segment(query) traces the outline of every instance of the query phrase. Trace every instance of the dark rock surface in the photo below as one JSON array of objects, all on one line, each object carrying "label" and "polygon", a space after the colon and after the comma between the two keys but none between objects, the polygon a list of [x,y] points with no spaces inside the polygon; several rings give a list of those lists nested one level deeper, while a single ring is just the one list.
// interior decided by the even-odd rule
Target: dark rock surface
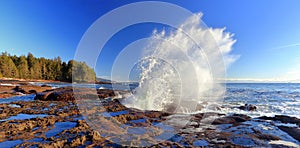
[{"label": "dark rock surface", "polygon": [[118,95],[123,95],[129,92],[124,91],[117,91],[106,89],[97,89],[99,90],[84,88],[75,88],[75,90],[71,87],[64,87],[55,89],[52,90],[48,90],[44,92],[38,93],[36,95],[35,100],[48,101],[75,101],[75,97],[77,99],[96,99],[101,98],[99,99],[111,98],[115,97]]},{"label": "dark rock surface", "polygon": [[257,109],[257,107],[253,105],[249,104],[245,104],[244,106],[237,107],[241,110],[248,111],[256,111]]},{"label": "dark rock surface", "polygon": [[233,124],[235,125],[240,123],[243,122],[251,120],[251,117],[250,117],[246,115],[239,114],[235,114],[233,115],[224,117],[218,118],[215,120],[214,120],[212,124]]},{"label": "dark rock surface", "polygon": [[290,123],[295,124],[299,126],[300,126],[300,119],[296,118],[297,117],[293,117],[282,115],[274,115],[276,116],[272,117],[263,116],[258,119],[262,119],[267,120],[279,121],[283,123]]},{"label": "dark rock surface", "polygon": [[36,94],[34,93],[45,91],[51,89],[51,87],[44,87],[31,85],[26,83],[26,85],[17,84],[13,85],[9,85],[5,86],[0,85],[0,99],[2,98],[6,98],[19,95],[30,94]]},{"label": "dark rock surface", "polygon": [[294,138],[299,141],[300,141],[300,129],[297,127],[292,127],[282,126],[278,126],[278,128],[287,133]]}]

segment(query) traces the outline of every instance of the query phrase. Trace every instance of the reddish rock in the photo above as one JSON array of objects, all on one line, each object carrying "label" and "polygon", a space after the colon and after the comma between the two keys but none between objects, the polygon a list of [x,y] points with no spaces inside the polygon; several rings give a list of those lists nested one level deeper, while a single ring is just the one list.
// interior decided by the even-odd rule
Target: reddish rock
[{"label": "reddish rock", "polygon": [[41,93],[37,93],[34,99],[35,100],[47,101],[47,97],[52,93],[54,92],[43,92]]},{"label": "reddish rock", "polygon": [[115,94],[114,90],[104,89],[98,89],[97,91],[99,98],[104,99],[104,98],[113,97],[115,96]]},{"label": "reddish rock", "polygon": [[65,88],[61,88],[57,89],[44,92],[40,93],[38,93],[34,99],[36,100],[49,101],[74,101],[74,96],[73,89],[69,87]]},{"label": "reddish rock", "polygon": [[72,147],[75,147],[80,146],[85,144],[83,143],[85,143],[87,139],[85,135],[84,135],[80,137],[76,137],[73,141],[72,139],[70,146]]},{"label": "reddish rock", "polygon": [[74,94],[72,89],[67,89],[65,90],[57,91],[53,92],[47,96],[46,100],[51,101],[49,100],[54,101],[72,101],[76,100],[74,98]]},{"label": "reddish rock", "polygon": [[115,93],[116,91],[106,89],[97,90],[93,89],[83,88],[78,88],[74,89],[71,87],[65,87],[56,89],[52,90],[49,90],[41,93],[37,93],[35,100],[50,101],[74,101],[76,96],[76,99],[96,99],[112,98],[116,96],[116,95],[128,93],[129,92],[123,91],[117,91],[118,92],[117,94]]}]

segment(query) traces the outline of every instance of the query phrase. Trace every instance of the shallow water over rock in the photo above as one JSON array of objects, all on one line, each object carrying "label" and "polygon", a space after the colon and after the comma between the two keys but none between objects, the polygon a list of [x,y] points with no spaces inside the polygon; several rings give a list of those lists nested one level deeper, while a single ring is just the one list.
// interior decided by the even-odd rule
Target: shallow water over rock
[{"label": "shallow water over rock", "polygon": [[0,103],[9,103],[19,101],[31,101],[35,99],[33,98],[37,95],[33,94],[29,94],[29,95],[16,96],[8,98],[0,98]]},{"label": "shallow water over rock", "polygon": [[20,140],[12,140],[8,141],[0,142],[0,147],[3,148],[8,148],[13,147],[22,143],[24,141]]},{"label": "shallow water over rock", "polygon": [[16,120],[23,120],[35,118],[42,118],[48,116],[47,114],[17,114],[16,116],[12,116],[6,119],[4,119],[0,120],[1,123],[1,121]]},{"label": "shallow water over rock", "polygon": [[75,122],[57,122],[54,124],[54,128],[50,130],[45,133],[47,139],[48,138],[49,138],[58,134],[64,130],[70,129],[75,127],[77,123]]}]

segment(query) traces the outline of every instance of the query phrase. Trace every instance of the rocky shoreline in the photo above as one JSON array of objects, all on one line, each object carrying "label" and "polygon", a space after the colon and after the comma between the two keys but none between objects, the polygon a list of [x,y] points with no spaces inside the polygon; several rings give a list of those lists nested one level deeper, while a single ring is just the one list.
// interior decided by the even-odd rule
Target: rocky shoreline
[{"label": "rocky shoreline", "polygon": [[[48,88],[41,92],[35,91],[36,95],[33,101],[20,101],[0,104],[0,147],[90,147],[115,147],[124,146],[181,147],[287,147],[299,147],[300,139],[300,119],[293,117],[278,115],[274,117],[266,117],[252,118],[246,115],[238,114],[227,115],[216,113],[200,113],[189,115],[177,115],[179,120],[187,119],[184,126],[178,127],[176,125],[168,124],[170,117],[176,116],[172,113],[153,111],[143,111],[126,107],[120,103],[118,99],[112,99],[118,95],[127,93],[124,91],[118,91],[117,95],[114,91],[105,89],[98,90],[82,89],[75,90],[69,87],[64,88],[50,89]],[[101,102],[101,105],[95,105],[94,98],[100,98],[96,101]],[[251,109],[246,105],[240,109]],[[162,137],[168,133],[172,135],[168,136]],[[144,143],[142,139],[148,139]],[[159,138],[164,139],[160,141]]]},{"label": "rocky shoreline", "polygon": [[[0,99],[3,98],[7,98],[15,96],[19,96],[29,94],[34,94],[38,92],[41,92],[52,89],[50,86],[45,85],[39,86],[33,85],[29,82],[35,82],[33,81],[18,80],[8,79],[0,79]],[[36,79],[35,81],[37,81]]]}]

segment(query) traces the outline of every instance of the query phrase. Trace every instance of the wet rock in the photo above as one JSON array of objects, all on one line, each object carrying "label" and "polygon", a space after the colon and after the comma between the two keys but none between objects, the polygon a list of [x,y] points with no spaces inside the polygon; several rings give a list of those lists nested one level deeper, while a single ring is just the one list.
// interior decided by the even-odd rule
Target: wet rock
[{"label": "wet rock", "polygon": [[51,87],[49,86],[45,84],[44,84],[40,86],[43,87]]},{"label": "wet rock", "polygon": [[300,119],[296,118],[297,117],[293,117],[282,115],[275,115],[275,120],[280,121],[283,123],[287,123],[298,124],[296,125],[300,126]]},{"label": "wet rock", "polygon": [[193,146],[200,147],[204,147],[209,145],[209,143],[205,140],[197,140],[193,142]]},{"label": "wet rock", "polygon": [[278,126],[279,129],[287,133],[292,137],[300,142],[300,129],[296,127],[292,127],[282,126]]},{"label": "wet rock", "polygon": [[24,94],[28,93],[26,91],[18,86],[17,86],[14,88],[12,89],[16,92],[19,92]]},{"label": "wet rock", "polygon": [[261,139],[269,141],[272,140],[282,140],[280,138],[274,135],[266,134],[264,134],[260,131],[254,128],[252,128],[252,129],[254,133],[253,132],[252,136],[258,139]]},{"label": "wet rock", "polygon": [[232,118],[226,117],[222,117],[224,118],[219,118],[215,120],[214,120],[212,124],[218,125],[219,124],[233,124],[237,122]]},{"label": "wet rock", "polygon": [[102,103],[102,104],[108,113],[109,112],[115,112],[125,110],[128,108],[126,107],[122,104],[118,101],[120,100],[114,99],[113,101],[105,102],[107,103]]},{"label": "wet rock", "polygon": [[215,119],[212,124],[218,125],[219,124],[238,124],[242,122],[248,121],[252,118],[246,115],[240,114],[232,114],[234,115],[219,118]]},{"label": "wet rock", "polygon": [[32,85],[28,83],[22,82],[23,83],[18,82],[16,83],[12,82],[8,82],[7,85],[0,85],[0,90],[1,90],[0,94],[0,98],[5,98],[14,96],[19,95],[29,94],[33,94],[37,92],[41,92],[52,88],[50,87],[44,87]]},{"label": "wet rock", "polygon": [[204,123],[209,124],[217,118],[217,119],[221,118],[219,117],[225,115],[223,114],[216,113],[210,112],[206,112],[208,113],[200,113],[194,114],[190,120],[190,122],[194,122],[198,123],[196,124],[191,125],[197,128],[198,128],[201,123]]},{"label": "wet rock", "polygon": [[84,143],[85,143],[87,138],[86,137],[84,134],[83,136],[75,138],[76,139],[72,140],[70,146],[73,147],[84,145]]},{"label": "wet rock", "polygon": [[36,94],[38,92],[35,90],[29,90],[29,94]]},{"label": "wet rock", "polygon": [[292,117],[284,115],[276,115],[273,117],[269,117],[265,116],[259,117],[259,119],[268,120],[279,121],[283,123],[289,123],[298,125],[300,128],[300,119],[296,118],[297,117]]},{"label": "wet rock", "polygon": [[51,101],[74,101],[74,96],[73,89],[70,87],[66,87],[68,88],[61,88],[53,90],[46,91],[41,93],[37,93],[34,99],[34,100]]},{"label": "wet rock", "polygon": [[90,135],[92,138],[92,139],[96,141],[103,140],[103,139],[97,131],[93,131]]},{"label": "wet rock", "polygon": [[239,146],[248,147],[254,147],[255,145],[255,141],[253,139],[246,137],[232,137],[231,140],[232,143]]},{"label": "wet rock", "polygon": [[115,90],[103,89],[99,89],[98,88],[97,93],[100,99],[101,98],[102,99],[110,97],[114,97],[116,95],[114,91]]},{"label": "wet rock", "polygon": [[118,96],[116,95],[121,95],[129,92],[124,91],[117,91],[105,89],[95,90],[96,89],[82,88],[62,87],[63,88],[59,88],[52,90],[48,90],[44,92],[40,93],[37,93],[36,97],[34,98],[35,100],[50,101],[74,101],[75,99],[75,97],[80,100],[81,99],[85,100],[88,99],[102,99],[110,97],[111,98]]},{"label": "wet rock", "polygon": [[239,122],[243,122],[251,120],[251,117],[243,114],[233,114],[232,116],[228,116],[230,117],[234,119],[235,119],[235,121]]},{"label": "wet rock", "polygon": [[16,95],[16,94],[5,92],[4,92],[0,94],[0,98],[6,98],[11,97]]},{"label": "wet rock", "polygon": [[266,141],[266,140],[270,141],[271,140],[282,140],[278,137],[273,135],[267,134],[257,134],[257,136],[255,136],[259,139],[262,139]]},{"label": "wet rock", "polygon": [[47,96],[46,100],[57,101],[72,101],[76,100],[74,98],[74,94],[72,89],[69,89],[65,90],[57,91],[53,92]]},{"label": "wet rock", "polygon": [[47,148],[55,148],[53,147],[57,148],[61,148],[66,146],[65,145],[67,142],[67,140],[62,140],[58,141],[52,141],[51,143],[43,145],[42,143],[40,147]]},{"label": "wet rock", "polygon": [[257,109],[257,107],[253,105],[249,104],[245,104],[244,106],[237,107],[241,110],[248,111],[256,111]]},{"label": "wet rock", "polygon": [[145,116],[149,117],[150,118],[160,118],[171,115],[171,114],[166,112],[152,111],[147,111],[143,113],[146,115]]},{"label": "wet rock", "polygon": [[40,93],[37,93],[34,99],[35,100],[37,100],[46,101],[48,96],[49,95],[53,92],[44,92]]}]

